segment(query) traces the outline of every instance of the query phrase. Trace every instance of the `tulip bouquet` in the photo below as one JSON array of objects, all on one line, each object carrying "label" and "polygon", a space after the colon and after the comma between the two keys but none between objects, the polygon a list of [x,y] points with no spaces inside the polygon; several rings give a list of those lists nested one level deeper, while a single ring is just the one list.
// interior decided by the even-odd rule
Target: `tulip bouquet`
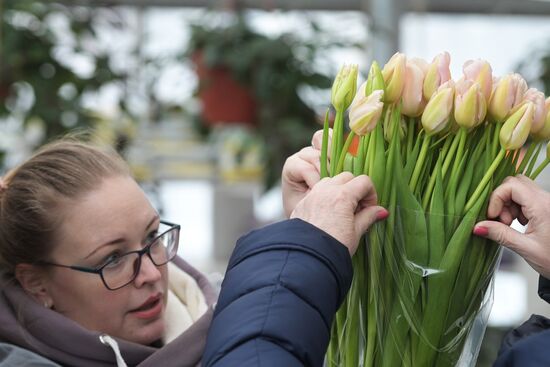
[{"label": "tulip bouquet", "polygon": [[[369,175],[375,186],[380,204],[388,208],[390,215],[386,222],[375,224],[364,237],[368,246],[361,246],[352,260],[355,274],[348,297],[336,315],[327,356],[328,366],[405,366],[440,367],[474,364],[479,346],[467,342],[470,331],[488,297],[491,281],[501,253],[498,245],[472,234],[475,223],[485,218],[490,193],[505,177],[521,173],[535,178],[550,161],[549,157],[537,168],[537,157],[550,137],[550,100],[534,88],[529,89],[524,79],[516,73],[494,79],[490,64],[482,60],[469,61],[464,64],[462,77],[456,81],[451,78],[449,53],[439,54],[431,63],[396,53],[381,70],[376,62],[371,65],[367,81],[357,89],[357,66],[344,66],[334,81],[331,102],[336,112],[331,140],[329,134],[328,111],[325,121],[321,159],[322,177],[333,176],[343,171]],[[344,132],[345,113],[349,110],[349,133],[346,138]],[[348,148],[355,139],[357,148],[354,152]],[[530,136],[530,147],[521,150]]]}]

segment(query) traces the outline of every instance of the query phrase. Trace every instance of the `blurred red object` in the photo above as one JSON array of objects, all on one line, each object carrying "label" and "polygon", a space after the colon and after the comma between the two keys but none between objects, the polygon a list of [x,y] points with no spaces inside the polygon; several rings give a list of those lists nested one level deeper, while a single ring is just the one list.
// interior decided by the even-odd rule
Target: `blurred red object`
[{"label": "blurred red object", "polygon": [[[360,138],[359,136],[355,135],[353,138],[348,150],[348,152],[354,156],[357,156],[358,146],[359,146]],[[346,137],[347,139],[347,136]]]},{"label": "blurred red object", "polygon": [[199,85],[198,96],[202,104],[202,117],[206,124],[210,126],[221,124],[227,124],[236,123],[252,125],[256,125],[257,103],[253,95],[249,89],[234,79],[229,70],[223,67],[217,67],[211,68],[204,64],[202,55],[199,51],[192,58],[195,65],[197,74],[199,78]]}]

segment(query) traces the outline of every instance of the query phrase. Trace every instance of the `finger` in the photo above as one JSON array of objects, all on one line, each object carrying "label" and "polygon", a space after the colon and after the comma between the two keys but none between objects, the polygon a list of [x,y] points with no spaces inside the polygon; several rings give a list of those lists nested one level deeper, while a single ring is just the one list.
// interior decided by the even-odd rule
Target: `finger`
[{"label": "finger", "polygon": [[511,203],[507,208],[510,214],[511,220],[509,223],[504,223],[510,225],[514,219],[516,219],[523,225],[527,224],[527,222],[528,222],[523,213],[521,207],[514,203]]},{"label": "finger", "polygon": [[333,184],[344,184],[354,179],[355,176],[352,173],[348,172],[343,172],[333,177],[329,182]]},{"label": "finger", "polygon": [[538,189],[538,185],[531,179],[527,176],[522,174],[520,174],[515,177],[526,185],[533,187]]},{"label": "finger", "polygon": [[323,130],[319,130],[314,133],[314,134],[311,141],[313,149],[320,150],[322,146],[322,144]]},{"label": "finger", "polygon": [[370,206],[358,212],[355,216],[355,223],[356,229],[358,234],[363,234],[377,221],[386,219],[389,213],[386,209],[380,206]]},{"label": "finger", "polygon": [[504,207],[499,216],[499,221],[504,224],[509,226],[512,222],[513,222],[514,218],[510,211],[507,207]]},{"label": "finger", "polygon": [[354,178],[346,183],[346,188],[360,207],[365,207],[377,205],[377,194],[371,179],[365,175],[361,175]]},{"label": "finger", "polygon": [[[321,152],[322,146],[323,134],[323,130],[319,130],[314,133],[314,134],[312,138],[312,147],[317,150]],[[329,128],[328,135],[328,140],[327,155],[329,159],[330,157],[331,153],[332,131],[332,130],[333,129]]]},{"label": "finger", "polygon": [[477,223],[474,228],[473,233],[476,235],[490,239],[516,252],[520,251],[521,252],[528,247],[526,243],[530,240],[523,234],[500,222],[487,220]]},{"label": "finger", "polygon": [[529,221],[521,211],[519,215],[517,218],[521,225],[522,224],[524,226],[528,224],[529,222]]},{"label": "finger", "polygon": [[532,196],[532,189],[529,188],[525,182],[517,178],[505,179],[505,182],[495,189],[490,198],[488,210],[488,218],[495,218],[499,216],[506,204],[514,203],[520,206],[529,205],[534,199]]},{"label": "finger", "polygon": [[319,182],[320,178],[320,173],[318,167],[304,160],[300,159],[293,162],[292,165],[288,165],[286,172],[286,179],[284,179],[289,185],[294,186],[306,186],[305,189],[309,189]]},{"label": "finger", "polygon": [[320,155],[321,155],[320,151],[315,149],[311,147],[307,147],[300,150],[297,155],[298,158],[307,162],[312,165],[320,172]]}]

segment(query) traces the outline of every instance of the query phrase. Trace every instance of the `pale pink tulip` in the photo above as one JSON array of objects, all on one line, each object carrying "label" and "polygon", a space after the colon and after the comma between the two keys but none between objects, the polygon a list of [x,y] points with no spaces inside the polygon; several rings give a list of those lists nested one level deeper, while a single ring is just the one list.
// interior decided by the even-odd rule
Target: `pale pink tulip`
[{"label": "pale pink tulip", "polygon": [[448,125],[451,119],[450,119],[453,107],[454,95],[454,82],[450,80],[443,84],[442,84],[436,92],[428,102],[421,117],[421,122],[424,129],[428,135],[436,134],[444,130]]},{"label": "pale pink tulip", "polygon": [[397,52],[390,59],[382,69],[382,73],[385,84],[385,93],[384,98],[386,103],[393,103],[397,101],[401,98],[405,80],[406,58],[404,54]]},{"label": "pale pink tulip", "polygon": [[364,135],[372,131],[376,126],[380,118],[384,105],[383,100],[384,90],[374,90],[369,96],[365,96],[364,90],[366,85],[364,83],[360,88],[349,108],[349,125],[351,130],[356,134],[360,136]]},{"label": "pale pink tulip", "polygon": [[545,97],[543,93],[539,91],[535,88],[529,88],[526,92],[523,98],[524,101],[528,101],[533,102],[534,105],[533,120],[531,128],[531,133],[536,133],[540,131],[543,127],[545,122],[546,116]]},{"label": "pale pink tulip", "polygon": [[487,103],[480,86],[479,83],[470,80],[460,79],[456,84],[455,93],[454,117],[459,126],[469,129],[482,123],[485,118],[487,110]]},{"label": "pale pink tulip", "polygon": [[525,143],[530,131],[533,119],[534,104],[527,100],[526,102],[514,109],[501,128],[499,138],[502,149],[513,150],[520,148]]},{"label": "pale pink tulip", "polygon": [[426,101],[423,95],[423,81],[428,68],[428,64],[424,60],[417,58],[409,59],[406,63],[405,81],[402,96],[402,114],[411,117],[416,117],[421,114],[426,104]]},{"label": "pale pink tulip", "polygon": [[479,83],[479,84],[487,103],[490,99],[492,90],[492,83],[493,79],[492,74],[492,69],[489,63],[484,60],[479,59],[475,60],[470,60],[466,62],[463,66],[464,79]]},{"label": "pale pink tulip", "polygon": [[438,89],[444,83],[451,79],[450,66],[450,56],[448,52],[443,52],[435,57],[432,62],[429,66],[427,71],[423,85],[423,92],[425,100],[429,100],[432,96]]},{"label": "pale pink tulip", "polygon": [[523,78],[518,74],[512,73],[514,74],[509,74],[499,79],[494,87],[488,108],[489,113],[496,122],[503,122],[509,114],[513,108],[520,104],[527,89],[527,84]]}]

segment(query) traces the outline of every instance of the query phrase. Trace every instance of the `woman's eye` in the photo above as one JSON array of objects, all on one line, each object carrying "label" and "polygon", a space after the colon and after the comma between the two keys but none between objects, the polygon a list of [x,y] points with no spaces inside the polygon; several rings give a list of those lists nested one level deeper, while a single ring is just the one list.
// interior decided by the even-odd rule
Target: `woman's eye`
[{"label": "woman's eye", "polygon": [[147,236],[146,240],[146,244],[148,244],[155,239],[158,235],[158,230],[153,230],[155,231],[151,231]]},{"label": "woman's eye", "polygon": [[119,265],[120,261],[122,258],[121,254],[118,252],[114,252],[106,257],[102,262],[102,264],[106,265],[109,267],[111,267]]}]

